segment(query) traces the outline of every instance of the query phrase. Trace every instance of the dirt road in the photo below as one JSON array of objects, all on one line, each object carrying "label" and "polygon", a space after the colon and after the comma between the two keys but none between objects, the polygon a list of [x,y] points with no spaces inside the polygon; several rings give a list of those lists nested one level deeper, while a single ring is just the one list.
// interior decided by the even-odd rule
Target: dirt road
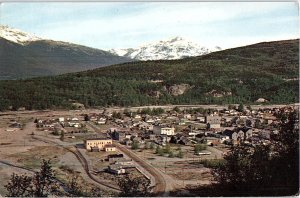
[{"label": "dirt road", "polygon": [[[166,183],[163,176],[162,175],[158,170],[144,160],[139,157],[131,151],[124,146],[115,141],[112,143],[122,152],[129,157],[144,169],[155,179],[155,184],[156,184],[153,190],[154,193],[159,196],[168,196],[170,191],[166,190]],[[94,124],[90,123],[88,123],[96,132],[101,133],[100,129],[97,128]]]},{"label": "dirt road", "polygon": [[[34,139],[45,142],[46,143],[61,147],[65,149],[75,155],[75,156],[82,166],[85,172],[89,178],[93,181],[99,186],[104,189],[109,190],[118,193],[121,191],[119,189],[113,186],[107,184],[101,181],[94,176],[91,172],[89,168],[87,160],[80,152],[76,147],[71,145],[75,143],[67,143],[50,140],[50,139],[45,137],[39,136],[40,137],[35,136]],[[73,147],[70,147],[71,146]]]},{"label": "dirt road", "polygon": [[154,187],[153,192],[158,196],[168,196],[169,193],[167,189],[166,188],[166,182],[162,174],[151,165],[146,162],[124,146],[116,142],[113,142],[113,146],[114,144],[118,149],[124,153],[137,163],[152,175],[155,179],[156,186]]}]

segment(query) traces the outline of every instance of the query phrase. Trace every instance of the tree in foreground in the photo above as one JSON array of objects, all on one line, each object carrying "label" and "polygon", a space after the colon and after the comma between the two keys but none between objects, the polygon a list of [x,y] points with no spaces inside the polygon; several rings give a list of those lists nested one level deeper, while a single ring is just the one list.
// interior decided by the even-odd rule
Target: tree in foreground
[{"label": "tree in foreground", "polygon": [[150,181],[143,177],[133,177],[127,174],[122,178],[118,180],[118,184],[121,190],[121,192],[119,195],[119,196],[124,197],[144,197],[151,196],[151,191],[152,187],[150,185]]},{"label": "tree in foreground", "polygon": [[80,184],[79,178],[78,175],[72,175],[71,179],[70,177],[68,183],[67,182],[68,191],[72,196],[73,197],[100,197],[102,196],[102,192],[100,188],[95,187],[89,188],[83,184]]},{"label": "tree in foreground", "polygon": [[46,197],[51,194],[55,193],[58,187],[54,174],[50,160],[43,160],[41,164],[41,166],[40,171],[35,173],[33,177],[24,175],[17,175],[13,173],[10,180],[6,186],[5,184],[5,187],[8,192],[7,196],[10,197],[28,196],[39,197]]},{"label": "tree in foreground", "polygon": [[5,187],[8,192],[7,196],[10,197],[17,197],[26,196],[26,197],[31,195],[32,187],[32,178],[26,175],[18,175],[14,173],[13,173],[7,185],[5,185]]},{"label": "tree in foreground", "polygon": [[32,180],[35,188],[34,193],[35,196],[39,197],[43,197],[47,196],[52,192],[56,191],[58,186],[55,180],[55,176],[54,171],[52,168],[52,166],[50,160],[45,160],[43,159],[41,166],[40,171],[35,174]]},{"label": "tree in foreground", "polygon": [[82,187],[79,183],[78,180],[78,176],[76,175],[72,175],[72,176],[69,180],[67,184],[68,189],[69,193],[70,193],[74,196],[83,196],[83,192]]},{"label": "tree in foreground", "polygon": [[241,146],[241,145],[232,147],[231,151],[224,157],[225,163],[213,169],[213,173],[216,183],[196,189],[195,192],[200,196],[289,196],[299,194],[299,144],[298,117],[295,111],[288,113],[283,112],[278,116],[281,120],[280,131],[278,135],[272,138],[272,143],[268,145],[261,144],[254,147]]}]

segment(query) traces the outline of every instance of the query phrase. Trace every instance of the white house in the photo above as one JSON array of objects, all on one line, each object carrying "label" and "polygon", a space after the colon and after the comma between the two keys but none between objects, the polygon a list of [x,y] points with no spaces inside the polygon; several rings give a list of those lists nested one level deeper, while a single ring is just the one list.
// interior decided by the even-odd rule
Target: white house
[{"label": "white house", "polygon": [[112,172],[111,173],[119,175],[120,174],[124,174],[126,171],[125,170],[121,165],[117,164],[111,164],[113,165],[109,165],[108,168],[108,172]]},{"label": "white house", "polygon": [[192,119],[192,115],[190,114],[185,114],[182,116],[186,119],[192,120],[190,119]]},{"label": "white house", "polygon": [[141,119],[141,117],[138,113],[137,116],[136,114],[134,118],[137,119]]},{"label": "white house", "polygon": [[106,124],[106,118],[99,118],[97,122],[100,126],[101,125]]},{"label": "white house", "polygon": [[219,116],[207,116],[206,119],[206,123],[209,124],[209,128],[213,129],[217,129],[222,127],[220,125],[221,123],[221,117]]},{"label": "white house", "polygon": [[153,126],[153,130],[154,134],[161,135],[165,135],[170,136],[175,135],[175,128],[171,127],[155,126]]},{"label": "white house", "polygon": [[75,117],[70,120],[74,121],[79,121],[79,119]]},{"label": "white house", "polygon": [[205,120],[205,116],[197,116],[196,120],[200,122],[203,122],[204,124]]}]

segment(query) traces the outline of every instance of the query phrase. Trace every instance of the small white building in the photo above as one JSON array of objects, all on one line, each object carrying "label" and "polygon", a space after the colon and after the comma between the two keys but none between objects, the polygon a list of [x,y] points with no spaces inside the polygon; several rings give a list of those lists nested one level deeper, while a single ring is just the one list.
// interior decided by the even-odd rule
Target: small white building
[{"label": "small white building", "polygon": [[190,114],[185,114],[182,116],[186,119],[191,120],[192,119],[192,115]]},{"label": "small white building", "polygon": [[59,122],[64,122],[65,121],[64,117],[59,117]]},{"label": "small white building", "polygon": [[157,126],[153,126],[153,133],[159,135],[164,135],[171,136],[175,135],[175,128],[173,127],[169,127]]},{"label": "small white building", "polygon": [[138,113],[137,116],[136,114],[134,118],[137,119],[141,119],[141,117]]},{"label": "small white building", "polygon": [[109,171],[107,172],[111,172],[111,173],[119,175],[120,174],[124,174],[126,171],[125,170],[121,165],[117,164],[111,164],[113,165],[109,165],[107,170]]},{"label": "small white building", "polygon": [[116,151],[116,147],[112,145],[106,145],[105,147],[104,145],[105,152],[115,152]]},{"label": "small white building", "polygon": [[97,122],[97,124],[102,125],[106,124],[106,118],[99,118]]},{"label": "small white building", "polygon": [[79,121],[79,119],[75,117],[74,117],[70,120],[75,121]]},{"label": "small white building", "polygon": [[200,122],[203,122],[204,124],[205,120],[205,116],[197,116],[196,120]]},{"label": "small white building", "polygon": [[217,129],[221,128],[220,123],[221,125],[221,117],[219,116],[207,116],[206,119],[206,123],[209,124],[209,128],[213,129]]}]

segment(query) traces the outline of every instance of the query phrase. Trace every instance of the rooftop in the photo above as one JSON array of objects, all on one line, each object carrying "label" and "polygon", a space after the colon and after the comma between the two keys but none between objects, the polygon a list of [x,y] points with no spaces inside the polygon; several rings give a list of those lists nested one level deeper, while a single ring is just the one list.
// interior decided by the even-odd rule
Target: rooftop
[{"label": "rooftop", "polygon": [[86,140],[111,140],[111,138],[105,137],[90,137],[86,138]]}]

